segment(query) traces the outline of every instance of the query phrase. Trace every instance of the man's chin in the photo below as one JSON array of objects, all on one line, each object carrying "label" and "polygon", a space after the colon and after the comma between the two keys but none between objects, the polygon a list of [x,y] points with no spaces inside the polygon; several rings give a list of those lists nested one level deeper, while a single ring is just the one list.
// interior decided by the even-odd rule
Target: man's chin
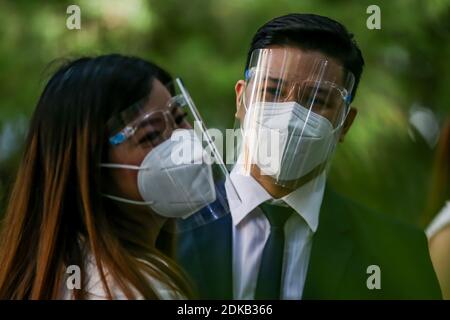
[{"label": "man's chin", "polygon": [[317,177],[325,170],[326,166],[326,162],[317,166],[312,170],[299,178],[290,180],[282,180],[274,178],[273,176],[262,173],[260,168],[255,164],[252,165],[251,170],[251,174],[255,180],[257,180],[266,190],[272,197],[276,198],[280,198],[285,196],[311,181]]}]

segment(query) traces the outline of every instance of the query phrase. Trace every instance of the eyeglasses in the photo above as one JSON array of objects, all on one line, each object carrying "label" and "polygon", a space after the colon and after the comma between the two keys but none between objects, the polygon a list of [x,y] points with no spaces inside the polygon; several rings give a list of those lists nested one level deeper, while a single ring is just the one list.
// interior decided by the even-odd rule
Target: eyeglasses
[{"label": "eyeglasses", "polygon": [[115,132],[108,140],[111,145],[115,146],[119,145],[132,138],[138,144],[155,146],[165,141],[176,127],[181,127],[186,119],[187,114],[183,109],[187,104],[182,94],[170,98],[163,109],[156,110],[153,107],[149,108],[155,111],[145,111],[147,98],[141,100],[125,110],[118,115],[109,120],[107,125],[109,132]]},{"label": "eyeglasses", "polygon": [[268,79],[267,81],[260,81],[261,85],[253,87],[249,90],[252,96],[248,96],[244,91],[244,99],[247,106],[251,100],[264,103],[287,102],[294,101],[316,113],[324,116],[330,120],[334,125],[338,125],[347,114],[350,106],[351,96],[349,92],[344,88],[330,81],[301,80],[303,81],[272,80]]}]

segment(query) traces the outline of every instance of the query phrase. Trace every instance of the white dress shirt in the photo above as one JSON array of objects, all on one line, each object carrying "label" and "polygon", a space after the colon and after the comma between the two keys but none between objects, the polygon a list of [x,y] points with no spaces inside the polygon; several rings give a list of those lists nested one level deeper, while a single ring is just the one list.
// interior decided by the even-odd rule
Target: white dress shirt
[{"label": "white dress shirt", "polygon": [[[237,165],[229,175],[240,198],[238,202],[235,197],[228,197],[233,224],[233,293],[234,299],[254,299],[258,274],[264,247],[270,235],[270,224],[263,212],[257,207],[262,203],[273,198],[252,176],[241,173],[241,166]],[[284,203],[291,207],[297,214],[293,214],[287,221],[285,225],[285,243],[281,283],[281,299],[301,299],[307,272],[312,243],[312,238],[318,227],[320,207],[323,199],[326,177],[325,173],[324,173],[283,198]],[[227,194],[232,193],[230,183],[225,183]]]}]

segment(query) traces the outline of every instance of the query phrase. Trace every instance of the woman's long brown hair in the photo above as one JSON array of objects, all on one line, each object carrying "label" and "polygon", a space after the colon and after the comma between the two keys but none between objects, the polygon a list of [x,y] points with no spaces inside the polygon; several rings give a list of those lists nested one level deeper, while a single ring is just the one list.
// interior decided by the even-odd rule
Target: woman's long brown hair
[{"label": "woman's long brown hair", "polygon": [[421,222],[422,226],[427,226],[444,205],[446,200],[450,200],[450,119],[447,119],[444,123],[437,146],[431,175],[429,191],[426,208]]},{"label": "woman's long brown hair", "polygon": [[[149,299],[159,297],[148,281],[149,276],[190,297],[189,285],[182,272],[169,257],[170,253],[164,253],[153,247],[147,237],[152,221],[148,215],[139,214],[127,215],[108,199],[101,197],[102,173],[97,167],[105,156],[105,123],[111,116],[148,94],[152,79],[158,79],[163,83],[170,80],[170,76],[155,65],[141,59],[116,55],[109,55],[93,58],[82,58],[69,63],[60,68],[49,81],[40,98],[32,118],[23,156],[9,200],[0,240],[0,299],[60,299],[67,265],[80,265],[83,279],[87,279],[83,269],[87,262],[85,252],[86,246],[95,260],[103,286],[108,298],[115,298],[105,272],[128,298],[136,298],[137,294]],[[74,297],[80,299],[88,297],[83,287],[79,290],[74,289]]]}]

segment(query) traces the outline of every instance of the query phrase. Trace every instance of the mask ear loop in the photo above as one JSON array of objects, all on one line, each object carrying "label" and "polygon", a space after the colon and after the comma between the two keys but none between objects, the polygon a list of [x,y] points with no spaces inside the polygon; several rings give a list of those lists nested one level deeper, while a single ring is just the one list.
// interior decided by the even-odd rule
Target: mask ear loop
[{"label": "mask ear loop", "polygon": [[[101,195],[107,198],[120,202],[137,205],[150,205],[156,203],[153,201],[141,201],[128,199],[103,193],[101,193]],[[103,163],[98,165],[100,166],[99,167],[109,168],[120,169],[141,170],[145,170],[145,168],[142,168],[138,166],[132,165],[119,164],[109,163]]]},{"label": "mask ear loop", "polygon": [[102,163],[98,165],[100,166],[98,167],[111,168],[127,169],[134,170],[143,170],[144,168],[139,167],[141,166],[131,165],[122,164],[110,163]]},{"label": "mask ear loop", "polygon": [[[334,128],[332,133],[335,137],[336,140],[335,141],[329,151],[329,152],[333,152],[334,147],[335,149],[338,142],[338,137],[342,131],[341,131],[346,120],[350,112],[350,106],[351,96],[350,94],[346,94],[344,98],[345,107],[347,108],[347,109],[344,115],[340,124],[335,128]],[[327,163],[326,168],[330,165],[328,164]]]},{"label": "mask ear loop", "polygon": [[132,200],[120,197],[107,194],[101,193],[101,195],[107,198],[120,202],[136,205],[150,205],[156,203],[153,201],[142,201]]}]

